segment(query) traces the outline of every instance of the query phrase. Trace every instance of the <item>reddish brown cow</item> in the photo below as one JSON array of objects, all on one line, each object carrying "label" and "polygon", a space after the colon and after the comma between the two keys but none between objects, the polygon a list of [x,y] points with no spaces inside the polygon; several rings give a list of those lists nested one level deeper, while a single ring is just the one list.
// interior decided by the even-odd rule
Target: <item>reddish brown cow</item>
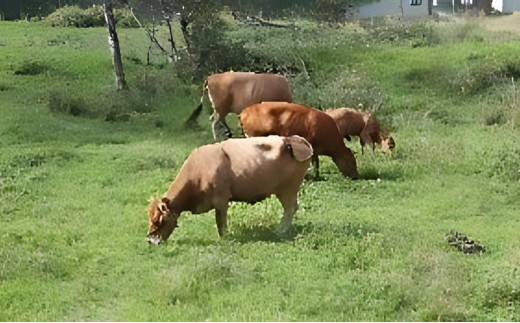
[{"label": "reddish brown cow", "polygon": [[214,112],[211,117],[212,123],[212,128],[215,140],[226,139],[232,136],[230,129],[226,122],[226,116],[230,113],[234,113],[238,115],[247,106],[264,101],[279,101],[292,102],[292,94],[288,82],[284,76],[276,74],[259,74],[244,72],[231,72],[210,75],[205,81],[200,105],[192,114],[187,122],[194,122],[202,109],[202,102],[205,90],[207,89],[209,98],[212,104]]},{"label": "reddish brown cow", "polygon": [[281,234],[290,228],[294,214],[297,209],[297,194],[313,154],[312,146],[304,138],[297,136],[286,137],[270,136],[269,137],[232,139],[219,143],[203,146],[194,150],[185,162],[169,189],[161,199],[153,199],[148,207],[149,227],[147,238],[149,242],[157,244],[167,239],[176,227],[178,219],[183,211],[190,211],[194,213],[204,213],[214,208],[219,236],[224,235],[227,230],[227,212],[230,201],[239,201],[253,203],[263,200],[273,194],[276,195],[285,210],[278,229]]},{"label": "reddish brown cow", "polygon": [[355,158],[351,150],[345,146],[343,139],[334,120],[330,116],[323,112],[303,105],[283,102],[263,102],[263,103],[252,105],[243,110],[239,118],[245,135],[250,137],[271,135],[273,134],[283,136],[298,135],[307,139],[312,146],[314,151],[314,155],[313,159],[316,165],[316,177],[319,177],[319,172],[318,155],[325,155],[331,157],[344,176],[347,176],[354,179],[358,177],[358,173]]},{"label": "reddish brown cow", "polygon": [[336,109],[329,109],[324,111],[334,119],[340,131],[341,135],[349,141],[351,140],[350,136],[359,136],[362,148],[362,152],[364,152],[364,147],[367,143],[374,151],[376,144],[380,145],[382,153],[389,153],[395,146],[395,142],[388,132],[382,131],[379,122],[367,111],[359,110],[348,108],[340,108]]}]

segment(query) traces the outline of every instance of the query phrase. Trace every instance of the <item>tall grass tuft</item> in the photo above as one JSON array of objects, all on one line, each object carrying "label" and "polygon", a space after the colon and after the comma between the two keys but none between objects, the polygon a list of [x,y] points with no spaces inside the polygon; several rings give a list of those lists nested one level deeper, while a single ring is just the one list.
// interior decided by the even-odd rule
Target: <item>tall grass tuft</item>
[{"label": "tall grass tuft", "polygon": [[15,69],[14,74],[17,75],[29,75],[33,76],[36,75],[41,74],[49,70],[49,66],[47,64],[37,60],[27,60],[25,61],[24,61]]}]

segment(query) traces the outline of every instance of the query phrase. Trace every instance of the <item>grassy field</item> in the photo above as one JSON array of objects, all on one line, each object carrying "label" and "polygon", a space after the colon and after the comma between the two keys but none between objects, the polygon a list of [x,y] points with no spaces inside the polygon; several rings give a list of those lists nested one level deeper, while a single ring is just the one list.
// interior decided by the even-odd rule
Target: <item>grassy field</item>
[{"label": "grassy field", "polygon": [[[274,231],[283,210],[275,197],[252,206],[233,202],[229,212],[230,235],[219,240],[212,212],[201,215],[184,214],[169,242],[159,246],[147,245],[147,199],[166,190],[192,149],[213,141],[207,113],[200,117],[198,129],[184,130],[181,125],[200,99],[201,82],[192,82],[159,55],[153,56],[152,67],[145,64],[149,42],[141,29],[119,29],[129,93],[116,94],[106,29],[49,28],[40,23],[0,23],[0,321],[467,321],[520,321],[520,175],[519,106],[520,48],[518,35],[483,30],[479,22],[419,22],[414,25],[382,20],[375,28],[358,24],[328,27],[297,21],[292,29],[231,28],[228,36],[288,72],[296,101],[320,108],[363,105],[373,109],[397,142],[394,154],[362,153],[357,140],[347,144],[357,153],[360,180],[344,179],[329,158],[321,158],[323,180],[306,180],[300,190],[300,207],[288,237],[278,237]],[[483,253],[463,253],[446,241],[458,231],[485,248]],[[236,129],[236,117],[228,118]]]}]

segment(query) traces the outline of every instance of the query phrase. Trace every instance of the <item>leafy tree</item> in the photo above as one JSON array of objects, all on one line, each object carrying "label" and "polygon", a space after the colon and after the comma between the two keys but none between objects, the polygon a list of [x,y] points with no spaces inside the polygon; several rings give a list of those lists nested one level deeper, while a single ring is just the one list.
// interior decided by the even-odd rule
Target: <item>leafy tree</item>
[{"label": "leafy tree", "polygon": [[1,1],[0,2],[0,18],[3,19],[8,20],[12,20],[19,19],[20,17],[20,10],[21,8],[19,0],[3,0]]}]

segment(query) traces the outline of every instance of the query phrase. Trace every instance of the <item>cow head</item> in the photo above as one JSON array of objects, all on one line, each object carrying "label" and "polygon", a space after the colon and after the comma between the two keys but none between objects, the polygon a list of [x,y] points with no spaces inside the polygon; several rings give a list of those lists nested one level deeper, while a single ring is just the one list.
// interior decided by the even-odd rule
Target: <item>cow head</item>
[{"label": "cow head", "polygon": [[355,157],[353,153],[349,148],[345,147],[344,153],[333,156],[333,160],[344,176],[346,176],[352,179],[356,179],[360,176],[357,169],[357,165]]},{"label": "cow head", "polygon": [[381,136],[381,151],[384,153],[391,153],[391,152],[395,147],[395,142],[391,136],[387,133],[383,133]]},{"label": "cow head", "polygon": [[150,243],[158,244],[168,239],[168,238],[177,226],[177,220],[180,215],[172,213],[169,207],[169,199],[164,196],[161,200],[153,199],[150,203],[148,207],[149,227],[148,231],[147,240]]}]

